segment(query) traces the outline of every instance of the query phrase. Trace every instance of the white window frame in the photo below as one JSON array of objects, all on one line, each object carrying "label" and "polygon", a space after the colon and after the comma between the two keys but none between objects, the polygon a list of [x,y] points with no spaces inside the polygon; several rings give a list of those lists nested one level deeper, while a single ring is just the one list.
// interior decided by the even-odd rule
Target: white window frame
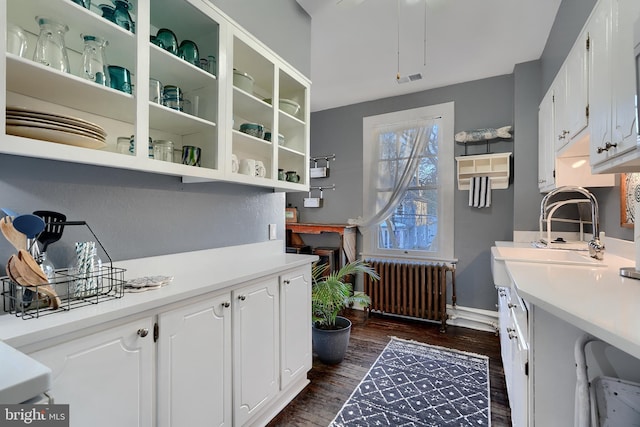
[{"label": "white window frame", "polygon": [[374,177],[370,176],[371,164],[375,160],[370,153],[379,151],[373,146],[379,142],[374,136],[376,128],[386,125],[441,117],[439,133],[438,150],[438,235],[438,252],[414,250],[384,249],[378,248],[378,239],[379,235],[377,224],[362,230],[363,234],[363,256],[386,257],[455,262],[454,253],[454,189],[455,173],[454,150],[454,102],[439,104],[367,117],[363,117],[363,161],[364,165],[363,182],[363,217],[367,218],[371,213],[369,208],[374,203],[377,196],[374,186],[377,181]]}]

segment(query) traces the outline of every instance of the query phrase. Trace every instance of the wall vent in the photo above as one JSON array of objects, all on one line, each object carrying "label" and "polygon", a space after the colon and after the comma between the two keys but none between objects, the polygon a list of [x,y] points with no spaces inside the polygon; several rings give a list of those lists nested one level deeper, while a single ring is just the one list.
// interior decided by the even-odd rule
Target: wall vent
[{"label": "wall vent", "polygon": [[398,84],[399,84],[416,81],[422,79],[422,75],[421,73],[417,73],[408,76],[402,77],[397,79]]}]

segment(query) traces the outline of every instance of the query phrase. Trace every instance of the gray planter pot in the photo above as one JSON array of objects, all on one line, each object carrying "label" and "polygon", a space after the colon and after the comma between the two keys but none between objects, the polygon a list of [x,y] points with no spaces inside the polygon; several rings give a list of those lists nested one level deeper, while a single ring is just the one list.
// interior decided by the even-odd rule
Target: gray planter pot
[{"label": "gray planter pot", "polygon": [[336,325],[341,329],[331,330],[318,329],[312,324],[312,331],[313,349],[320,361],[326,364],[336,364],[342,361],[346,353],[350,337],[351,321],[346,318],[338,316],[336,320]]}]

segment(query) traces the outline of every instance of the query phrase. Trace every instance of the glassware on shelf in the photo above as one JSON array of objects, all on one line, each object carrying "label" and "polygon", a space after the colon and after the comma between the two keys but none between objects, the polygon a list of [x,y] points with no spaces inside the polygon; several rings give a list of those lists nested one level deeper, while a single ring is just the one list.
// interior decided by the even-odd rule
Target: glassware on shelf
[{"label": "glassware on shelf", "polygon": [[178,55],[178,45],[177,38],[173,32],[169,29],[165,28],[158,29],[155,39],[155,43],[174,55]]},{"label": "glassware on shelf", "polygon": [[105,49],[108,45],[108,41],[93,35],[80,35],[84,42],[84,49],[82,59],[82,65],[81,76],[84,78],[105,86],[110,86],[110,76],[108,68],[108,64],[106,58]]},{"label": "glassware on shelf", "polygon": [[195,42],[188,40],[183,40],[180,44],[178,51],[178,56],[187,62],[196,66],[199,66],[200,59],[199,54],[199,50]]},{"label": "glassware on shelf", "polygon": [[169,140],[154,140],[153,143],[153,147],[154,159],[169,162],[173,162],[173,158],[174,146],[173,142]]},{"label": "glassware on shelf", "polygon": [[7,23],[7,52],[14,54],[21,57],[25,57],[26,55],[28,44],[27,37],[25,31],[20,27],[11,23]]},{"label": "glassware on shelf", "polygon": [[115,9],[113,6],[105,4],[101,4],[97,7],[102,11],[102,17],[114,23],[115,23],[115,16],[114,18]]},{"label": "glassware on shelf", "polygon": [[132,94],[132,87],[131,76],[129,70],[123,67],[110,65],[106,68],[108,68],[108,72],[110,80],[110,87],[117,90],[130,94]]},{"label": "glassware on shelf", "polygon": [[36,45],[34,56],[34,61],[56,69],[63,72],[70,73],[69,61],[64,38],[65,34],[68,30],[68,26],[51,19],[43,17],[36,17],[36,21],[40,27],[40,33]]},{"label": "glassware on shelf", "polygon": [[130,15],[128,11],[132,8],[132,4],[127,0],[111,0],[115,7],[113,17],[113,22],[117,25],[135,34],[135,24]]},{"label": "glassware on shelf", "polygon": [[90,9],[91,4],[91,0],[71,0],[75,3],[87,9]]},{"label": "glassware on shelf", "polygon": [[160,81],[156,79],[150,78],[149,81],[149,101],[156,103],[162,104],[163,90],[163,86]]},{"label": "glassware on shelf", "polygon": [[216,75],[216,60],[215,56],[211,55],[209,55],[207,59],[208,63],[208,68],[207,70],[210,74],[215,75]]}]

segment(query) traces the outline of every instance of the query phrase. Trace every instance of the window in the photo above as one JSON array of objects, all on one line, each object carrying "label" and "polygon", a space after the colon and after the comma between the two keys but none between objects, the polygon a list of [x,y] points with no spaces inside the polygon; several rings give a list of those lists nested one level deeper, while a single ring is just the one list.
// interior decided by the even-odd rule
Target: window
[{"label": "window", "polygon": [[364,183],[364,221],[369,223],[364,232],[364,252],[371,255],[453,260],[453,231],[454,147],[453,130],[454,110],[453,103],[448,103],[363,118]]}]

